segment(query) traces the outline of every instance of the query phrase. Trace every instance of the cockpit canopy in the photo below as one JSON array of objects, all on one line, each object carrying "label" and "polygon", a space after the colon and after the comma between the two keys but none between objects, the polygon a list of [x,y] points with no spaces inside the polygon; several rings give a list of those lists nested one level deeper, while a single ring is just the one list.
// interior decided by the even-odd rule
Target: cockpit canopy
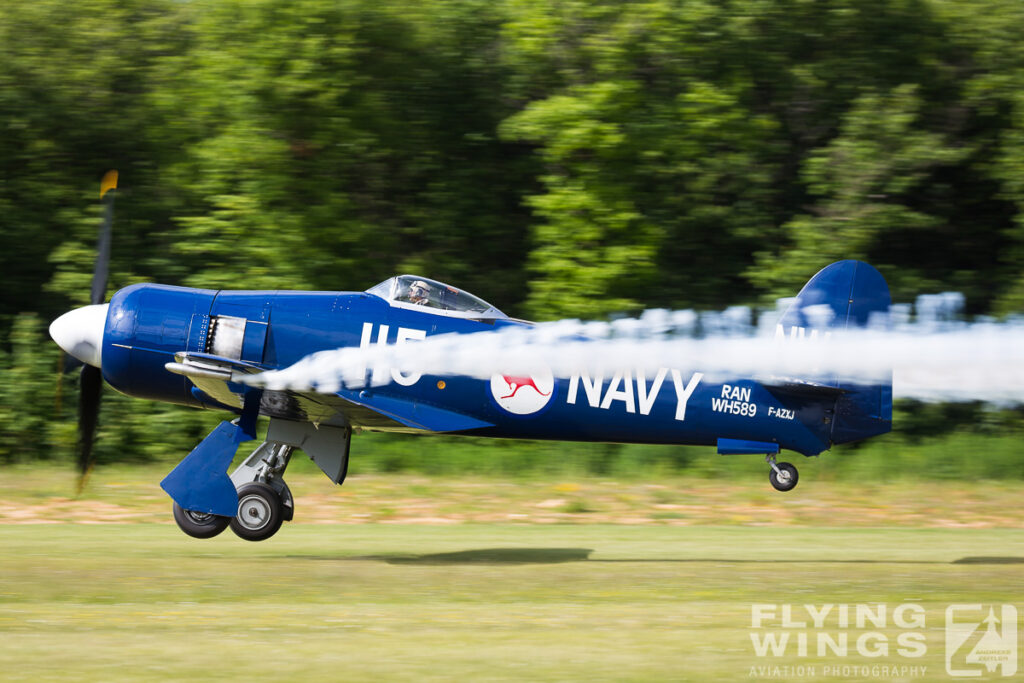
[{"label": "cockpit canopy", "polygon": [[390,278],[367,290],[367,293],[383,298],[393,305],[404,307],[425,307],[442,314],[456,317],[479,318],[507,318],[505,314],[485,301],[467,292],[459,290],[449,285],[421,276],[405,274]]}]

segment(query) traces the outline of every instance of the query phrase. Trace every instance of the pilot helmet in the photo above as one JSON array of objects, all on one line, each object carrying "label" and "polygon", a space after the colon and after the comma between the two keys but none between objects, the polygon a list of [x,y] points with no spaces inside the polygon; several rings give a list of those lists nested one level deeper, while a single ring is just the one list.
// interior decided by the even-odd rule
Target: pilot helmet
[{"label": "pilot helmet", "polygon": [[430,292],[430,287],[424,280],[416,280],[409,286],[409,293],[410,299],[414,300],[414,301],[419,299],[426,300]]}]

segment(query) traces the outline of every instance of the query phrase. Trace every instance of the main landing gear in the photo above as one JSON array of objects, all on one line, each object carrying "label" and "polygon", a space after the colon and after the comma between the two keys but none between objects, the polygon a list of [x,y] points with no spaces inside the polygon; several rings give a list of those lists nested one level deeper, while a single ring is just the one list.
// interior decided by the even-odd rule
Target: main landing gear
[{"label": "main landing gear", "polygon": [[771,468],[769,475],[769,479],[771,484],[776,490],[784,492],[792,489],[798,484],[798,472],[795,466],[787,462],[776,463],[776,457],[774,454],[766,455],[766,461]]},{"label": "main landing gear", "polygon": [[292,520],[294,512],[294,499],[282,477],[294,450],[290,445],[263,443],[231,474],[231,479],[236,488],[238,496],[238,510],[235,517],[226,517],[182,509],[178,503],[173,504],[174,518],[182,532],[195,538],[212,538],[229,527],[240,538],[251,541],[260,541],[271,537],[279,530],[283,522]]},{"label": "main landing gear", "polygon": [[352,429],[270,418],[265,440],[228,477],[227,470],[240,442],[253,438],[255,430],[245,431],[235,423],[221,422],[160,484],[175,501],[173,508],[175,522],[183,532],[195,538],[213,538],[229,527],[240,539],[259,541],[272,537],[294,514],[295,501],[283,477],[295,448],[299,448],[309,456],[332,482],[340,485],[346,477]]}]

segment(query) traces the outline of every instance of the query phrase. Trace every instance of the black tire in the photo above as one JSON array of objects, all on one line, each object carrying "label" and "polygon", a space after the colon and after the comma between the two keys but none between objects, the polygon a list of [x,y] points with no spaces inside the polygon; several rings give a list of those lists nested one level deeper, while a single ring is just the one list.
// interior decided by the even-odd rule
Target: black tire
[{"label": "black tire", "polygon": [[192,537],[202,539],[211,538],[217,536],[229,526],[232,518],[183,509],[176,501],[173,505],[173,516],[180,529],[186,534]]},{"label": "black tire", "polygon": [[782,474],[781,478],[772,468],[769,473],[769,478],[770,482],[775,489],[779,491],[788,491],[793,489],[798,483],[798,472],[795,466],[789,463],[783,462],[776,464]]},{"label": "black tire", "polygon": [[233,532],[242,539],[252,541],[261,541],[271,537],[278,531],[284,519],[281,501],[275,490],[268,485],[258,482],[243,484],[238,490],[239,505],[236,517],[230,520],[230,525]]}]

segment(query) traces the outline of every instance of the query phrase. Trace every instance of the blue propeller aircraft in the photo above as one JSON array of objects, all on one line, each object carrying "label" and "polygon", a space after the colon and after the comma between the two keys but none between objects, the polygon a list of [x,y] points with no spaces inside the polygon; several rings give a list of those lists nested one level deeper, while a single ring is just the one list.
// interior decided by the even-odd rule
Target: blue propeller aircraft
[{"label": "blue propeller aircraft", "polygon": [[[109,252],[109,218],[113,192],[109,182],[103,195],[108,207],[93,283],[93,304],[66,313],[51,324],[51,337],[69,354],[83,362],[80,467],[88,468],[102,380],[128,396],[233,413],[238,417],[219,424],[160,484],[172,499],[175,522],[189,536],[209,539],[230,526],[239,537],[256,542],[271,537],[294,513],[295,502],[283,477],[294,449],[302,449],[336,485],[346,478],[352,433],[364,430],[576,441],[717,446],[720,454],[760,454],[766,457],[771,485],[786,492],[798,484],[797,468],[775,459],[783,448],[811,457],[837,445],[881,434],[891,430],[891,385],[737,378],[727,383],[708,382],[703,375],[666,367],[649,377],[619,373],[614,378],[556,377],[549,371],[526,376],[496,375],[489,381],[462,376],[436,376],[383,369],[391,375],[361,390],[344,388],[330,392],[261,389],[236,381],[239,377],[285,368],[318,351],[378,344],[400,344],[444,333],[470,334],[532,323],[510,318],[478,297],[427,277],[400,274],[362,292],[220,291],[141,283],[118,290],[108,303],[102,303]],[[823,317],[804,315],[807,308],[828,306],[833,314],[822,332],[865,326],[873,313],[889,311],[890,295],[884,278],[867,263],[849,260],[828,265],[807,283],[779,323],[788,335],[814,334]],[[262,416],[270,419],[265,440],[229,475],[227,471],[241,442],[256,440],[256,422]]]}]

